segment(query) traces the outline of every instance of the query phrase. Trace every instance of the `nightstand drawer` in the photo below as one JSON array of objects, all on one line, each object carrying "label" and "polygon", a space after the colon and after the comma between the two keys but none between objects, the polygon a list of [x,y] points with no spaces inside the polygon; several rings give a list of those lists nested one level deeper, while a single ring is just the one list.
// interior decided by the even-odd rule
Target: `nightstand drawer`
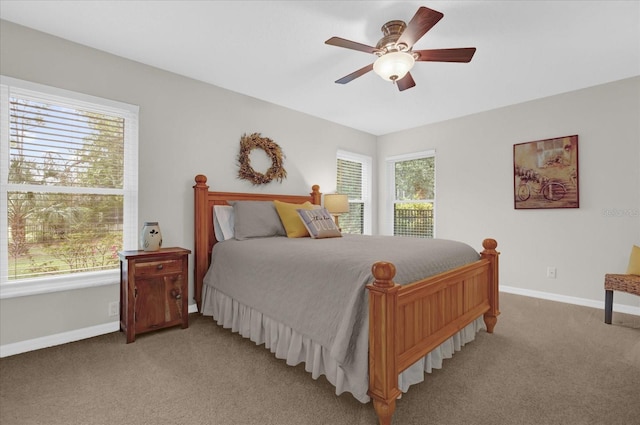
[{"label": "nightstand drawer", "polygon": [[160,260],[158,261],[152,261],[136,262],[135,267],[135,276],[140,276],[157,275],[168,274],[178,272],[182,272],[182,260]]}]

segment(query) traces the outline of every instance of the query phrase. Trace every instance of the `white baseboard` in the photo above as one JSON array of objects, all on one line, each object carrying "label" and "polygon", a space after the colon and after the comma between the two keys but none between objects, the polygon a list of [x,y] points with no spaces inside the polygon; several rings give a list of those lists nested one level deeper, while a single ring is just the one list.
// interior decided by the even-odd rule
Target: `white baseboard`
[{"label": "white baseboard", "polygon": [[[595,308],[604,310],[604,300],[600,301],[556,294],[520,288],[500,285],[500,291],[502,292],[542,299]],[[616,312],[640,316],[640,307],[636,307],[632,306],[613,303],[613,310]]]},{"label": "white baseboard", "polygon": [[[105,334],[120,331],[119,321],[116,321],[108,323],[75,330],[41,337],[0,346],[0,358],[63,344],[93,337]],[[196,304],[190,304],[188,313],[194,313],[198,312]]]},{"label": "white baseboard", "polygon": [[[114,321],[109,323],[61,333],[3,345],[0,346],[0,358],[76,341],[109,333],[119,331],[119,321]],[[500,286],[502,292],[566,303],[585,306],[600,309],[604,309],[604,302],[537,291],[507,286]],[[614,311],[623,313],[640,316],[640,307],[617,304],[614,303],[613,307]],[[189,313],[195,313],[198,311],[195,303],[189,306]]]},{"label": "white baseboard", "polygon": [[104,324],[51,335],[4,345],[0,346],[0,357],[4,357],[67,343],[76,341],[118,331],[119,329],[119,321]]}]

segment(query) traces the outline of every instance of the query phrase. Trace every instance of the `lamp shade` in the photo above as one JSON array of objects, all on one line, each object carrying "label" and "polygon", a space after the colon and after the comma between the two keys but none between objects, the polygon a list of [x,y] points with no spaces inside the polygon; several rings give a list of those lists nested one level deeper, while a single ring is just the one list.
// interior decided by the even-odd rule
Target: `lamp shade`
[{"label": "lamp shade", "polygon": [[324,207],[332,214],[337,214],[348,213],[349,209],[348,196],[345,194],[324,194]]},{"label": "lamp shade", "polygon": [[391,52],[379,57],[374,63],[373,68],[374,72],[384,79],[391,81],[396,81],[402,79],[411,69],[414,65],[415,61],[414,57],[410,54],[405,52],[401,52]]}]

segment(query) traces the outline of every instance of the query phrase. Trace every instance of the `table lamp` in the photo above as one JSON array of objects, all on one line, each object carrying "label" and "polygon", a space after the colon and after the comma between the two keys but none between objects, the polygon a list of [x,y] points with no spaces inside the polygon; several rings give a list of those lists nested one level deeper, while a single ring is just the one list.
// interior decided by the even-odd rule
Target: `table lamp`
[{"label": "table lamp", "polygon": [[339,224],[339,214],[349,213],[349,208],[348,195],[344,194],[324,194],[324,206],[327,210],[334,218],[337,227],[341,231]]}]

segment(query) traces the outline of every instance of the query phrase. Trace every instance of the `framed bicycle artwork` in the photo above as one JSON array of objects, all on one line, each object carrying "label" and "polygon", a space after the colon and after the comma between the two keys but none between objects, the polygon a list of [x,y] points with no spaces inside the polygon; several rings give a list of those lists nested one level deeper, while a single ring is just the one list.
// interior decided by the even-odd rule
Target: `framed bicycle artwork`
[{"label": "framed bicycle artwork", "polygon": [[513,148],[514,178],[514,209],[573,208],[579,208],[578,150],[578,135],[568,136],[516,144]]}]

